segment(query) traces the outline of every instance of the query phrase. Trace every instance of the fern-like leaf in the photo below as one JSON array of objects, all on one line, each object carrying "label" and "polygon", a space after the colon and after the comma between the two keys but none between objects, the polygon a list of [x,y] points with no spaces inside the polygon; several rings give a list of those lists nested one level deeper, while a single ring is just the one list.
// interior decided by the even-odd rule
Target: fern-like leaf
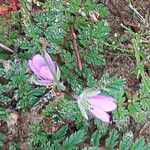
[{"label": "fern-like leaf", "polygon": [[118,133],[117,130],[113,129],[115,130],[113,130],[109,133],[109,137],[106,139],[105,144],[106,148],[111,150],[112,149],[118,144],[118,139],[117,141],[118,137]]},{"label": "fern-like leaf", "polygon": [[85,131],[83,130],[79,130],[79,131],[72,134],[64,140],[63,145],[65,148],[69,150],[75,148],[77,144],[78,144],[84,141],[85,139]]}]

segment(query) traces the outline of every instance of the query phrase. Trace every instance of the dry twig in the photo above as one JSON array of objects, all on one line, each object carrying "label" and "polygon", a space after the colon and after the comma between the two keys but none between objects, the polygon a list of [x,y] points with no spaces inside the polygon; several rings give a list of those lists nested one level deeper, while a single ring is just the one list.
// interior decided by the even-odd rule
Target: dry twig
[{"label": "dry twig", "polygon": [[76,35],[74,29],[74,28],[72,25],[70,28],[70,33],[73,38],[72,45],[73,43],[73,48],[74,48],[77,59],[77,63],[80,71],[81,69],[82,71],[82,65],[80,56],[79,51],[77,46]]},{"label": "dry twig", "polygon": [[1,43],[0,42],[0,47],[4,49],[9,52],[13,53],[13,50],[6,46]]}]

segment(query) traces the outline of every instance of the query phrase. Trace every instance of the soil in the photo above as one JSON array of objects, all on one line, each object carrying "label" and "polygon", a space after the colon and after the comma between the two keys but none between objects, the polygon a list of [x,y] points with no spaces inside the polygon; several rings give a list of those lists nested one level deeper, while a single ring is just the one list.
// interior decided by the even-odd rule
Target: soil
[{"label": "soil", "polygon": [[[109,15],[107,18],[108,21],[111,29],[111,35],[115,35],[113,34],[118,33],[119,35],[123,33],[123,29],[120,24],[122,24],[121,23],[126,25],[127,23],[128,22],[133,23],[133,26],[138,26],[138,24],[142,24],[142,22],[139,18],[129,6],[128,1],[126,0],[99,0],[108,6],[110,14]],[[135,9],[145,18],[148,13],[149,15],[150,9],[150,1],[148,0],[134,0],[132,4]],[[147,20],[150,21],[150,18]]]}]

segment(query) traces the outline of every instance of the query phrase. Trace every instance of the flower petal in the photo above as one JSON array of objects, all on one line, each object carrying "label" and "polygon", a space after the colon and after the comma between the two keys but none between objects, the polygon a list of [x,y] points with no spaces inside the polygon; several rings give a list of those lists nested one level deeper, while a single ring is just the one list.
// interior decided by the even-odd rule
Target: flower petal
[{"label": "flower petal", "polygon": [[39,72],[34,65],[32,60],[29,60],[28,63],[31,70],[38,76],[39,76]]},{"label": "flower petal", "polygon": [[109,114],[97,107],[93,107],[92,109],[89,109],[92,114],[99,119],[107,123],[109,123],[110,119],[110,118]]},{"label": "flower petal", "polygon": [[41,67],[40,71],[40,75],[43,79],[48,80],[49,80],[53,81],[54,79],[53,75],[52,75],[48,66],[45,66]]},{"label": "flower petal", "polygon": [[46,66],[46,63],[44,59],[41,55],[37,54],[33,57],[33,63],[37,70],[41,70],[39,69],[43,66]]},{"label": "flower petal", "polygon": [[56,73],[56,67],[53,61],[50,56],[46,51],[45,53],[45,57],[47,61],[52,69],[52,72],[53,70],[55,75]]},{"label": "flower petal", "polygon": [[109,112],[116,109],[117,107],[116,102],[115,104],[115,99],[114,99],[110,97],[98,95],[96,96],[88,97],[88,101],[92,106],[96,106],[104,111]]}]

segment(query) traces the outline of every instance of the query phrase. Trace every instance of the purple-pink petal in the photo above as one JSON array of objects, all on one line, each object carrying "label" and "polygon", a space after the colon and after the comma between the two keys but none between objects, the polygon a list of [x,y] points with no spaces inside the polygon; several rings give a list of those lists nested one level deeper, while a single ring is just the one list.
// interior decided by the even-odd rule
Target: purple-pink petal
[{"label": "purple-pink petal", "polygon": [[88,97],[88,101],[92,106],[96,106],[100,109],[104,111],[109,112],[114,110],[118,107],[117,106],[115,102],[115,99],[114,99],[110,97],[98,95],[96,96]]},{"label": "purple-pink petal", "polygon": [[110,119],[110,115],[104,111],[97,107],[94,107],[90,109],[90,112],[97,118],[107,123],[109,123]]},{"label": "purple-pink petal", "polygon": [[54,78],[50,71],[49,67],[48,66],[44,66],[40,68],[40,75],[43,79],[48,80],[54,80]]},{"label": "purple-pink petal", "polygon": [[53,61],[50,56],[46,51],[45,53],[45,57],[50,66],[52,70],[52,72],[53,70],[55,75],[56,73],[56,67]]},{"label": "purple-pink petal", "polygon": [[33,63],[36,69],[37,67],[37,70],[40,70],[41,67],[46,65],[46,63],[44,59],[41,55],[37,54],[33,57]]},{"label": "purple-pink petal", "polygon": [[[54,62],[52,60],[50,56],[46,51],[45,53],[45,58],[40,55],[41,54],[35,54],[37,55],[33,56],[32,60],[29,60],[29,66],[31,69],[38,77],[41,81],[42,83],[42,81],[48,83],[52,82],[54,80],[53,73],[54,73],[55,76],[57,72],[57,69]],[[51,71],[53,71],[53,72],[52,74]]]},{"label": "purple-pink petal", "polygon": [[32,60],[29,60],[28,63],[31,70],[39,77],[39,72],[35,67]]}]

